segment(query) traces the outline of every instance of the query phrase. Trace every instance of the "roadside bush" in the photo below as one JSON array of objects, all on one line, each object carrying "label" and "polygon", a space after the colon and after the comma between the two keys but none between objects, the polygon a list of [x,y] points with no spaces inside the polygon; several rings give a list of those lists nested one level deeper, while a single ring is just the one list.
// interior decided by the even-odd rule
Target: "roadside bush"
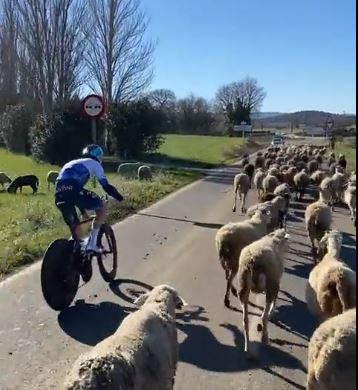
[{"label": "roadside bush", "polygon": [[138,157],[145,152],[151,152],[157,150],[163,141],[159,133],[162,127],[164,118],[161,112],[150,104],[149,100],[145,98],[136,101],[130,102],[126,104],[114,105],[110,108],[107,120],[107,125],[112,137],[114,138],[114,146],[118,155],[125,159]]},{"label": "roadside bush", "polygon": [[26,154],[30,154],[30,149],[29,134],[30,128],[33,122],[33,118],[29,109],[24,104],[18,104],[20,105],[7,106],[4,112],[0,116],[0,144],[3,144],[9,151],[17,153]]},{"label": "roadside bush", "polygon": [[[46,116],[42,115],[38,116],[34,124],[31,129],[31,143],[32,141],[31,152],[36,161],[48,162],[52,164],[61,165],[74,158],[79,157],[84,146],[92,142],[91,135],[90,121],[81,114],[79,104],[68,108],[64,111],[51,114]],[[102,124],[99,123],[98,133],[101,133]]]}]

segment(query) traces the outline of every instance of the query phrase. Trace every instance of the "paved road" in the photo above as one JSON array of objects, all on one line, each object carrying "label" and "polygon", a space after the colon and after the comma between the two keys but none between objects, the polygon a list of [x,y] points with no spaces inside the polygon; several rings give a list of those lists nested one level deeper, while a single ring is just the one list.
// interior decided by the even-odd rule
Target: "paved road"
[{"label": "paved road", "polygon": [[[275,323],[270,325],[271,345],[261,349],[261,358],[255,362],[248,362],[243,353],[242,315],[240,311],[229,310],[223,307],[224,275],[215,253],[214,237],[218,228],[229,221],[241,220],[242,216],[231,212],[232,201],[231,184],[236,168],[228,168],[189,186],[159,203],[115,226],[120,252],[119,279],[109,287],[95,274],[91,282],[79,290],[76,304],[59,315],[48,308],[42,298],[39,279],[39,263],[0,284],[0,390],[31,389],[57,389],[65,374],[78,355],[114,332],[125,316],[133,310],[132,298],[147,285],[166,283],[173,284],[192,306],[188,312],[179,314],[178,325],[180,336],[180,360],[175,390],[254,390],[263,387],[267,389],[304,389],[307,344],[314,327],[314,321],[307,312],[304,301],[304,285],[312,265],[303,222],[304,204],[294,204],[289,229],[292,234],[292,245],[286,260],[286,265]],[[343,258],[354,262],[356,244],[355,231],[346,210],[339,209],[335,214],[335,226],[345,232]],[[256,202],[256,195],[253,191],[248,199],[250,204]],[[258,318],[252,312],[252,324]]]}]

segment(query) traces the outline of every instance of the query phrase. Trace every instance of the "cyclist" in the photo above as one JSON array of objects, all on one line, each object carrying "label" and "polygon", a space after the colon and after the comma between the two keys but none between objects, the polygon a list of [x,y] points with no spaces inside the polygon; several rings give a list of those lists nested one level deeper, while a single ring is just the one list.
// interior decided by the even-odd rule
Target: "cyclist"
[{"label": "cyclist", "polygon": [[100,227],[105,222],[106,214],[106,208],[101,198],[96,194],[84,188],[84,187],[91,177],[96,177],[104,190],[108,195],[120,202],[124,199],[121,194],[108,182],[101,164],[103,155],[103,150],[99,145],[92,144],[85,147],[82,152],[82,158],[70,161],[63,166],[56,181],[55,198],[55,203],[61,212],[64,220],[69,227],[73,238],[79,240],[78,232],[79,224],[79,219],[76,211],[76,207],[83,213],[87,210],[95,210],[96,216],[93,221],[91,232],[86,248],[87,252],[99,253],[100,249],[97,246],[97,239]]}]

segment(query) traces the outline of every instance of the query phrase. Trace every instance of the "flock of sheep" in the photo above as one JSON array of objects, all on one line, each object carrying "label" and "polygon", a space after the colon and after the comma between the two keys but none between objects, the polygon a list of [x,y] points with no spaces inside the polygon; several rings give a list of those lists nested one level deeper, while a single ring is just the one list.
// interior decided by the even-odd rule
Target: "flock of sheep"
[{"label": "flock of sheep", "polygon": [[[328,158],[329,170],[323,170],[327,151],[324,147],[315,148],[302,145],[271,149],[264,155],[259,153],[253,166],[246,156],[242,164],[243,172],[237,175],[234,180],[235,210],[236,206],[236,195],[240,196],[243,210],[249,218],[241,222],[229,223],[218,230],[215,240],[219,258],[225,273],[227,285],[224,301],[226,306],[230,307],[230,293],[239,298],[243,309],[245,349],[249,357],[251,353],[250,343],[248,306],[250,293],[263,293],[266,297],[266,303],[258,329],[263,343],[269,342],[268,326],[270,318],[274,314],[284,268],[284,259],[290,243],[290,236],[286,230],[286,220],[293,192],[299,200],[304,196],[309,185],[319,199],[307,207],[305,215],[307,233],[312,243],[313,267],[307,282],[306,293],[307,306],[321,324],[312,336],[309,347],[307,390],[352,390],[356,388],[356,273],[341,260],[342,233],[331,228],[334,203],[346,199],[355,221],[355,174],[347,174],[344,156],[333,162],[332,153]],[[178,356],[178,349],[175,310],[187,305],[172,286],[161,285],[136,299],[135,303],[139,309],[126,318],[114,335],[98,344],[89,352],[79,357],[65,381],[65,390],[97,389],[173,390]],[[259,203],[246,210],[245,200],[252,181],[258,191]],[[236,276],[239,290],[233,285]]]},{"label": "flock of sheep", "polygon": [[[286,231],[286,221],[292,197],[295,193],[296,200],[302,200],[310,188],[316,200],[306,208],[305,219],[307,234],[311,242],[314,265],[307,282],[306,295],[307,308],[322,322],[312,337],[309,348],[307,390],[356,389],[356,348],[356,273],[346,265],[340,256],[343,239],[342,233],[332,229],[332,214],[336,203],[345,202],[349,207],[354,225],[356,224],[356,174],[347,172],[347,162],[344,155],[340,155],[337,161],[333,152],[326,157],[327,151],[325,147],[303,145],[268,149],[265,155],[259,152],[253,165],[246,155],[240,163],[243,172],[235,176],[234,183],[234,202],[233,211],[236,211],[237,195],[241,201],[241,210],[249,218],[240,222],[226,224],[216,233],[216,245],[220,262],[225,272],[226,280],[226,291],[223,303],[230,308],[230,293],[239,298],[243,311],[243,323],[245,338],[245,351],[251,356],[250,343],[248,306],[250,293],[264,293],[266,297],[266,304],[262,314],[262,321],[258,328],[263,344],[268,342],[268,322],[274,313],[284,267],[284,258],[289,246],[290,236]],[[253,182],[258,192],[259,203],[246,210],[245,204],[247,195]],[[239,290],[232,284],[237,276]],[[328,167],[324,169],[326,162]]]}]

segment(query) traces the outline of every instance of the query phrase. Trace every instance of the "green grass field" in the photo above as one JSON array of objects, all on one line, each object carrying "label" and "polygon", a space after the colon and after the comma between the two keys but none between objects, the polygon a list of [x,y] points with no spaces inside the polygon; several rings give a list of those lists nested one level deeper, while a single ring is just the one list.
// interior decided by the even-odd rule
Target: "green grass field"
[{"label": "green grass field", "polygon": [[238,148],[242,147],[244,143],[243,138],[228,137],[206,136],[182,135],[171,134],[163,136],[165,140],[157,153],[148,156],[149,161],[153,161],[186,166],[215,166],[227,163],[234,160],[233,152]]},{"label": "green grass field", "polygon": [[337,156],[340,153],[344,154],[346,157],[348,164],[348,170],[353,171],[357,170],[356,169],[356,146],[355,141],[350,142],[344,141],[342,142],[337,142],[336,144],[336,148],[335,152]]},{"label": "green grass field", "polygon": [[[0,190],[0,211],[1,215],[0,222],[0,277],[13,271],[18,267],[32,262],[41,257],[45,249],[52,240],[59,237],[68,237],[69,233],[53,201],[53,189],[47,191],[46,174],[50,170],[59,168],[45,164],[38,164],[28,157],[12,154],[0,148],[0,171],[5,172],[12,178],[25,174],[36,174],[40,180],[40,186],[39,193],[33,197],[31,189],[24,188],[23,194],[12,195]],[[173,169],[157,171],[152,182],[140,182],[136,180],[126,180],[113,173],[108,173],[108,179],[125,195],[126,200],[120,204],[115,202],[110,202],[108,216],[109,222],[115,222],[153,203],[166,195],[198,178],[199,174]],[[100,186],[94,191],[101,193]]]}]

